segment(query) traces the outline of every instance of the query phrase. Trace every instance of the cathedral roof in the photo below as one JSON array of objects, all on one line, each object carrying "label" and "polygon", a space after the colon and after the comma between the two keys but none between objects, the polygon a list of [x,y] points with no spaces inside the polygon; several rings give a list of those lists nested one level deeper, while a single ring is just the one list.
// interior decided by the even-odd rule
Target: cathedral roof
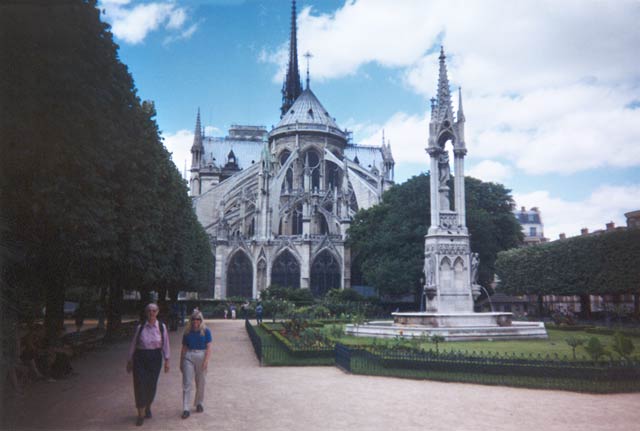
[{"label": "cathedral roof", "polygon": [[336,128],[339,127],[311,90],[308,88],[303,91],[283,117],[276,127],[299,123],[319,124]]},{"label": "cathedral roof", "polygon": [[212,165],[218,167],[224,166],[232,152],[239,168],[244,169],[250,166],[254,163],[260,161],[261,153],[264,145],[261,141],[253,140],[234,139],[217,137],[205,137],[203,141],[204,146],[203,163],[204,166]]},{"label": "cathedral roof", "polygon": [[342,131],[311,90],[307,87],[300,95],[288,111],[283,116],[281,120],[271,132],[271,135],[292,130],[309,130],[326,131],[337,135],[346,140],[346,133]]},{"label": "cathedral roof", "polygon": [[345,147],[344,154],[348,159],[355,161],[356,157],[358,160],[357,164],[370,171],[375,166],[379,169],[382,165],[384,161],[381,147],[364,145],[349,144]]}]

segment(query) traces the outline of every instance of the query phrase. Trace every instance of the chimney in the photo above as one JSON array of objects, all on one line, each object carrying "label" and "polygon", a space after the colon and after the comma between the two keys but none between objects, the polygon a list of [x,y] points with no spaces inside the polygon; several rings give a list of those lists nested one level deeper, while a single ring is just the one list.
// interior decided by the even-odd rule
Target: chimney
[{"label": "chimney", "polygon": [[565,240],[566,238],[566,234],[564,233],[560,233],[559,235],[559,239],[561,240]]},{"label": "chimney", "polygon": [[532,206],[531,211],[535,212],[539,212],[539,211],[538,207],[533,207]]},{"label": "chimney", "polygon": [[521,208],[521,212],[525,212],[526,210],[526,209],[523,205]]},{"label": "chimney", "polygon": [[581,231],[581,235],[584,236],[588,235],[589,233],[589,232],[588,228],[582,228]]},{"label": "chimney", "polygon": [[606,231],[613,231],[615,228],[615,223],[612,221],[606,224]]}]

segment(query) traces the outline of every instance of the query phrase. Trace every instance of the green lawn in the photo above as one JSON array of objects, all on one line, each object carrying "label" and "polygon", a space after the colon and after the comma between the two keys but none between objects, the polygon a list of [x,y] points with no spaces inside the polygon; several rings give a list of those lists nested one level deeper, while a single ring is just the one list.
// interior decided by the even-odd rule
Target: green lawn
[{"label": "green lawn", "polygon": [[[583,331],[567,331],[548,329],[549,338],[545,340],[522,340],[500,341],[466,341],[444,342],[439,344],[440,352],[457,351],[492,353],[510,354],[514,353],[519,356],[523,354],[527,356],[531,355],[536,356],[540,353],[544,358],[547,354],[553,357],[557,354],[561,358],[566,355],[568,359],[572,359],[572,350],[565,340],[570,337],[574,337],[586,339],[596,336],[604,346],[611,346],[613,337],[608,335],[596,335],[587,333]],[[373,344],[381,345],[385,343],[390,344],[396,343],[394,339],[376,339],[369,337],[361,337],[345,336],[335,340],[348,346],[365,345],[369,346]],[[635,347],[633,355],[636,359],[640,359],[640,338],[636,337],[632,338]],[[583,347],[578,347],[576,351],[578,359],[589,359]],[[435,349],[435,345],[429,342],[420,344],[421,349]]]}]

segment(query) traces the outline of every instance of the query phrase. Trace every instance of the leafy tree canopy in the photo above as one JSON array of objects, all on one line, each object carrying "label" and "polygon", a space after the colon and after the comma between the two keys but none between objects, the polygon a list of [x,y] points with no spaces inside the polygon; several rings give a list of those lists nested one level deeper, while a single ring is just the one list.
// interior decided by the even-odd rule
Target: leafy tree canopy
[{"label": "leafy tree canopy", "polygon": [[129,70],[120,60],[108,25],[102,22],[95,0],[67,0],[63,2],[33,0],[28,2],[12,2],[0,4],[0,92],[3,102],[0,106],[0,177],[1,243],[12,244],[14,260],[2,267],[2,280],[9,287],[2,292],[30,291],[29,299],[47,302],[47,328],[54,334],[61,321],[65,290],[80,286],[109,289],[109,320],[117,319],[122,290],[153,288],[161,293],[182,290],[203,290],[210,286],[213,259],[206,234],[195,218],[185,184],[160,138],[152,102],[140,102]]},{"label": "leafy tree canopy", "polygon": [[[424,237],[427,233],[430,221],[430,199],[429,174],[422,174],[392,188],[385,193],[380,204],[357,213],[349,230],[349,238],[354,262],[362,272],[365,282],[377,288],[380,294],[395,294],[414,293],[420,290],[424,255]],[[470,177],[465,177],[467,221],[472,251],[480,254],[479,283],[486,286],[493,280],[495,258],[498,252],[517,246],[522,242],[521,228],[511,211],[514,204],[509,190],[500,184],[486,183]]]}]

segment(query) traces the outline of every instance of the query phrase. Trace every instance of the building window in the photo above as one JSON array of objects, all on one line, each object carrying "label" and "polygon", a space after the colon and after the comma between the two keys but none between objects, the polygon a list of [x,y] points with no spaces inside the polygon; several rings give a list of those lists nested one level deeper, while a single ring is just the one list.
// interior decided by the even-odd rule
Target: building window
[{"label": "building window", "polygon": [[312,265],[311,270],[310,289],[315,297],[322,297],[331,289],[340,289],[341,285],[341,269],[339,264],[332,254],[326,250],[324,250],[317,256]]},{"label": "building window", "polygon": [[536,227],[530,227],[529,230],[529,236],[531,237],[535,237],[537,236]]},{"label": "building window", "polygon": [[236,297],[251,298],[253,291],[253,272],[251,262],[246,254],[242,252],[237,252],[232,258],[228,267],[227,280],[227,297]]},{"label": "building window", "polygon": [[287,250],[284,250],[276,259],[273,265],[271,277],[271,284],[295,289],[300,288],[300,266],[296,258]]}]

